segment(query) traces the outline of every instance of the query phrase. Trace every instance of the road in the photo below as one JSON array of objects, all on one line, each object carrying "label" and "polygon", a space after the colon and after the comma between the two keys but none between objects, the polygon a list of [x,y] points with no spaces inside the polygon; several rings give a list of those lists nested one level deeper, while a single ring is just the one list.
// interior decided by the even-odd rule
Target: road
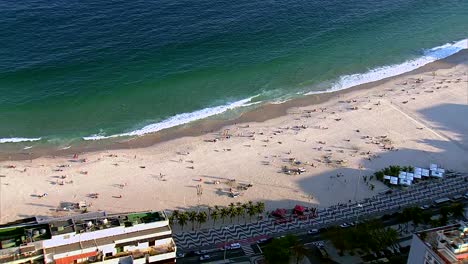
[{"label": "road", "polygon": [[303,220],[292,218],[289,222],[282,224],[276,224],[273,220],[269,219],[253,223],[249,223],[244,225],[235,225],[228,228],[209,229],[199,230],[174,234],[174,239],[179,249],[187,251],[208,248],[216,246],[226,241],[230,243],[238,242],[253,237],[269,235],[279,236],[289,233],[297,233],[312,228],[320,228],[352,221],[375,218],[400,211],[406,207],[429,204],[434,200],[444,197],[451,197],[458,194],[464,194],[468,189],[468,173],[449,176],[443,179],[436,179],[426,180],[422,182],[401,190],[395,189],[392,193],[386,194],[380,194],[362,201],[351,203],[340,204],[325,208],[319,209],[319,213],[317,217]]},{"label": "road", "polygon": [[[309,252],[309,257],[313,258],[315,250],[313,242],[324,240],[319,233],[315,234],[307,234],[307,230],[297,230],[294,232],[289,232],[289,234],[296,235],[300,243],[305,245]],[[208,246],[203,249],[212,250],[214,252],[207,253],[211,257],[209,261],[223,260],[224,258],[224,250],[217,248],[213,248],[212,246]],[[182,258],[177,259],[177,263],[203,263],[208,261],[199,261],[200,256],[191,254],[193,255]],[[246,256],[245,252],[241,249],[234,250],[226,250],[226,259],[236,258]],[[255,242],[248,246],[251,247],[254,255],[260,254],[263,249],[268,245],[266,244],[257,245]],[[382,224],[386,227],[395,225],[399,223],[397,217],[392,217],[382,221]],[[439,214],[440,208],[445,205],[441,205],[437,206],[434,206],[423,211],[428,212],[432,215]],[[399,238],[399,242],[403,241],[410,240],[412,236],[408,236],[400,239]],[[456,201],[468,206],[468,200],[460,200],[462,201]]]},{"label": "road", "polygon": [[[220,249],[215,249],[215,251],[206,254],[210,255],[210,259],[205,261],[201,261],[199,260],[200,256],[196,255],[188,254],[192,256],[189,256],[181,258],[177,258],[177,263],[204,263],[214,261],[219,261],[224,259],[224,250]],[[240,249],[236,249],[234,250],[226,250],[226,259],[238,258],[241,257],[245,256],[244,250]]]}]

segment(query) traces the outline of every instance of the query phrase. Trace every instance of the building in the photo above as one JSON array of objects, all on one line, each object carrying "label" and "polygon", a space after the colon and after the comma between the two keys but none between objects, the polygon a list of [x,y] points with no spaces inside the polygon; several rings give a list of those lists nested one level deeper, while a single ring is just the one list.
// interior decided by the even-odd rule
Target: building
[{"label": "building", "polygon": [[468,224],[464,222],[460,222],[459,224],[452,225],[426,230],[418,232],[413,235],[408,261],[407,264],[441,264],[464,263],[468,263]]},{"label": "building", "polygon": [[0,263],[53,263],[58,264],[81,263],[117,263],[121,264],[160,263],[174,263],[176,256],[176,246],[172,236],[172,231],[169,225],[168,219],[164,212],[146,212],[108,215],[103,212],[78,215],[73,217],[42,220],[31,218],[0,226]]}]

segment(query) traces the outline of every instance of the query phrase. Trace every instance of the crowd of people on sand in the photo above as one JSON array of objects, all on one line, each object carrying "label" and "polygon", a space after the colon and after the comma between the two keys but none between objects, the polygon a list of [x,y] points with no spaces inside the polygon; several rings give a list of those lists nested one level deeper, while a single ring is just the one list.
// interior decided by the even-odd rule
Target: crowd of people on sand
[{"label": "crowd of people on sand", "polygon": [[[269,154],[261,154],[263,161],[259,164],[275,168],[276,172],[293,175],[301,175],[321,169],[343,167],[354,161],[365,159],[370,162],[380,157],[383,151],[397,151],[398,147],[392,135],[368,132],[365,127],[350,127],[352,133],[344,135],[340,140],[324,136],[318,135],[314,139],[309,137],[307,131],[318,130],[332,130],[337,126],[342,126],[348,119],[344,112],[352,114],[363,111],[375,111],[389,103],[387,98],[393,98],[397,95],[402,95],[408,97],[404,99],[393,100],[393,104],[409,104],[420,90],[411,91],[419,85],[425,85],[422,77],[399,83],[394,87],[383,92],[378,91],[367,96],[339,101],[334,105],[309,109],[290,109],[287,114],[295,120],[287,123],[278,123],[273,127],[263,127],[259,125],[236,125],[223,129],[214,135],[210,134],[203,136],[204,141],[216,152],[233,152],[238,151],[235,146],[250,146],[252,150],[260,153],[266,149]],[[252,184],[241,184],[234,179],[224,181],[216,179],[204,183],[218,185],[214,188],[234,198],[240,196],[252,187]],[[200,168],[199,162],[195,163],[196,158],[189,151],[185,150],[174,153],[180,156],[172,160],[178,166],[177,161],[185,168],[192,170],[186,173],[192,173],[197,184],[204,182],[199,176],[195,167]],[[88,159],[78,154],[74,154],[68,164],[60,164],[52,169],[56,172],[69,173],[68,169],[78,163],[91,163]],[[307,154],[297,152],[293,146],[292,150],[287,141],[291,138],[295,138],[300,144],[310,146]],[[64,174],[55,180],[55,185],[61,186],[74,183],[72,174]],[[339,173],[330,177],[330,184],[338,180],[347,183],[345,176]],[[120,157],[113,153],[109,153],[97,158],[98,161],[102,159]],[[438,84],[435,88],[422,87],[424,91],[429,90],[433,92],[444,87]],[[161,174],[152,177],[162,181],[167,181],[166,175]],[[268,149],[273,144],[283,148],[279,154],[277,148],[274,150]],[[93,199],[97,199],[101,196],[97,193],[92,193],[87,196]],[[241,141],[236,145],[222,143],[236,140]],[[4,167],[10,169],[16,169],[18,165],[10,164]],[[79,170],[79,175],[88,175],[88,170]],[[47,192],[36,196],[40,199],[48,196]],[[122,190],[127,184],[114,184]],[[440,84],[451,81],[456,82],[455,80],[439,80]],[[113,198],[123,198],[122,194],[112,195]],[[137,160],[137,155],[132,154],[128,157]],[[148,168],[144,164],[137,166],[142,169]],[[253,147],[257,145],[262,146],[259,151]],[[27,168],[21,168],[22,173],[28,172]],[[116,160],[115,167],[120,161]],[[418,125],[416,129],[422,129]],[[330,192],[334,190],[327,188]]]}]

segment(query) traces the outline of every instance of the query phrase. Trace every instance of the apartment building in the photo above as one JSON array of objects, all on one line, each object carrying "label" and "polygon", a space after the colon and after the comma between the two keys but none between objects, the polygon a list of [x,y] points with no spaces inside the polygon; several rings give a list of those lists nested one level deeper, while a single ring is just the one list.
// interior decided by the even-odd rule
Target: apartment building
[{"label": "apartment building", "polygon": [[164,212],[145,212],[121,214],[108,214],[102,212],[79,215],[72,217],[41,220],[37,219],[27,219],[6,225],[0,226],[0,263],[53,263],[58,264],[81,263],[117,263],[121,264],[166,263],[174,263],[176,256],[176,246],[172,236],[172,232],[167,217]]}]

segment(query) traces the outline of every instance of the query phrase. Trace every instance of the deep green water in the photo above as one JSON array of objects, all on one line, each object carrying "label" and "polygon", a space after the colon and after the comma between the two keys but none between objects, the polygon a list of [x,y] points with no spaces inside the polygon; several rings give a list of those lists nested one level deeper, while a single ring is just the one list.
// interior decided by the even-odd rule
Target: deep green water
[{"label": "deep green water", "polygon": [[[133,135],[146,133],[222,112],[227,109],[251,103],[285,99],[309,92],[341,88],[410,70],[429,61],[449,55],[466,46],[466,41],[451,45],[442,45],[466,39],[468,34],[468,1],[464,0],[354,0],[296,0],[271,1],[259,0],[218,1],[210,0],[184,1],[170,0],[55,1],[37,0],[2,0],[0,6],[0,142],[20,141],[29,138],[41,138],[43,142],[58,144],[74,142],[93,135],[107,136],[126,133]],[[400,66],[378,68],[396,64]],[[29,146],[32,142],[22,142]]]}]

